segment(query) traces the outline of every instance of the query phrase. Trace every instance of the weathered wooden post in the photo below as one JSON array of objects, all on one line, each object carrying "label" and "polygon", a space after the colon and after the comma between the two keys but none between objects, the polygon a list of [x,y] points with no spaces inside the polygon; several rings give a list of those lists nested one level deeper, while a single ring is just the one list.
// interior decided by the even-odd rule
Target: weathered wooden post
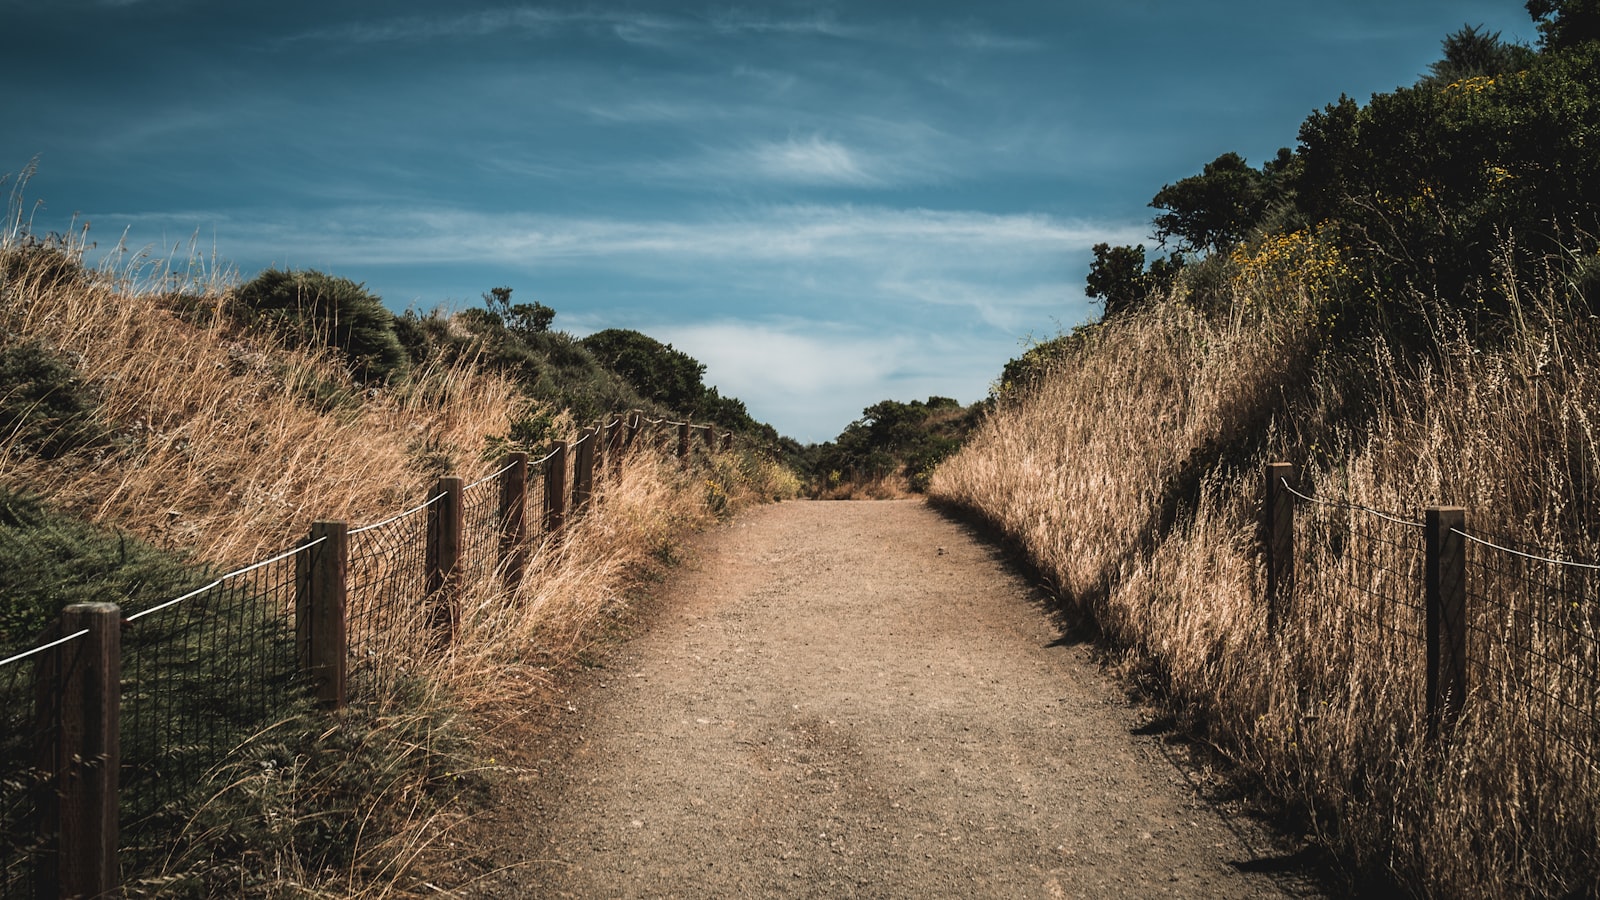
[{"label": "weathered wooden post", "polygon": [[729,431],[722,434],[722,441],[721,452],[726,453],[731,452],[733,448],[734,436],[733,432]]},{"label": "weathered wooden post", "polygon": [[608,428],[605,452],[605,462],[608,473],[614,475],[620,471],[623,455],[628,441],[629,425],[626,417],[619,416],[613,426]]},{"label": "weathered wooden post", "polygon": [[565,522],[568,443],[564,441],[557,441],[545,464],[544,479],[545,483],[544,530],[546,534],[553,535],[560,532]]},{"label": "weathered wooden post", "polygon": [[463,494],[464,483],[460,477],[446,476],[438,479],[428,509],[426,560],[425,566],[427,595],[430,599],[429,624],[435,631],[436,644],[446,647],[453,639],[459,618],[459,561],[464,523]]},{"label": "weathered wooden post", "polygon": [[521,582],[526,563],[526,519],[528,454],[521,452],[508,454],[500,479],[500,515],[499,560],[507,589],[515,589]]},{"label": "weathered wooden post", "polygon": [[716,451],[716,428],[712,425],[702,426],[702,436],[705,446],[707,452],[713,455]]},{"label": "weathered wooden post", "polygon": [[40,660],[39,734],[55,736],[39,760],[54,777],[53,789],[41,797],[41,826],[45,835],[56,835],[56,855],[44,860],[38,884],[39,896],[94,897],[109,895],[120,885],[117,865],[120,751],[121,609],[113,603],[79,603],[66,606],[59,619],[62,636],[86,630],[88,634],[48,651]]},{"label": "weathered wooden post", "polygon": [[1266,464],[1262,513],[1262,540],[1266,573],[1267,629],[1269,635],[1275,636],[1280,632],[1291,605],[1294,586],[1294,496],[1289,489],[1297,482],[1297,474],[1292,463],[1277,462]]},{"label": "weathered wooden post", "polygon": [[643,422],[642,410],[631,410],[628,416],[626,436],[623,449],[631,451],[640,436]]},{"label": "weathered wooden post", "polygon": [[576,446],[575,473],[572,500],[572,508],[576,511],[586,509],[591,499],[593,491],[596,446],[599,440],[596,430],[591,428],[583,431]]},{"label": "weathered wooden post", "polygon": [[297,584],[295,608],[297,645],[300,670],[309,677],[318,704],[326,709],[341,710],[347,702],[347,648],[346,591],[349,540],[347,522],[317,521],[311,528],[309,539],[315,545],[296,556]]},{"label": "weathered wooden post", "polygon": [[1424,588],[1427,630],[1427,714],[1429,739],[1437,740],[1447,736],[1462,708],[1467,687],[1465,576],[1465,509],[1453,506],[1437,506],[1426,509],[1424,524],[1425,556]]},{"label": "weathered wooden post", "polygon": [[685,458],[689,455],[690,449],[690,436],[691,426],[689,422],[679,423],[677,455],[680,458]]}]

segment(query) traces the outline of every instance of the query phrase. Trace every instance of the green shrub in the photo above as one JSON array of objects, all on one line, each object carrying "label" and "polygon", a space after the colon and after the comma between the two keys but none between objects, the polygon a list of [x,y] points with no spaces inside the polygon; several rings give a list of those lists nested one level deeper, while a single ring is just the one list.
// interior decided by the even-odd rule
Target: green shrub
[{"label": "green shrub", "polygon": [[200,576],[169,555],[126,535],[103,530],[47,510],[39,501],[0,486],[0,648],[23,649],[62,608],[76,602],[111,601],[133,610],[176,596],[197,582]]},{"label": "green shrub", "polygon": [[285,272],[271,268],[237,289],[234,296],[240,315],[249,325],[273,327],[296,345],[330,345],[342,351],[353,375],[364,382],[381,382],[406,371],[409,358],[396,333],[395,317],[384,307],[381,300],[356,282],[311,270]]},{"label": "green shrub", "polygon": [[71,365],[36,341],[0,348],[0,446],[7,446],[10,453],[55,459],[75,449],[109,441],[110,433],[95,416],[100,402],[94,391]]}]

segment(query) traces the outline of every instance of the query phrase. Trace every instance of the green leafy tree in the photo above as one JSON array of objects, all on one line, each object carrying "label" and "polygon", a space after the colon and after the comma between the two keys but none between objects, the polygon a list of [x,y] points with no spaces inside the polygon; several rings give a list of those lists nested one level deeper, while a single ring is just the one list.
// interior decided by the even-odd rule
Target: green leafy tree
[{"label": "green leafy tree", "polygon": [[395,331],[395,317],[383,305],[380,299],[355,282],[313,270],[288,271],[268,269],[235,290],[234,299],[239,313],[249,324],[273,328],[295,344],[331,346],[341,350],[353,375],[365,382],[383,381],[404,372],[410,360]]},{"label": "green leafy tree", "polygon": [[626,379],[643,398],[681,412],[691,413],[700,402],[706,390],[701,380],[706,367],[688,355],[637,331],[625,329],[607,329],[584,338],[580,343],[604,366]]},{"label": "green leafy tree", "polygon": [[1145,278],[1145,250],[1142,245],[1113,247],[1106,243],[1098,243],[1092,249],[1094,256],[1087,278],[1085,292],[1088,297],[1101,299],[1104,309],[1104,317],[1109,318],[1136,307],[1143,303],[1148,293]]},{"label": "green leafy tree", "polygon": [[1145,267],[1145,249],[1142,245],[1112,247],[1105,242],[1092,247],[1094,256],[1086,282],[1085,295],[1102,300],[1105,319],[1138,308],[1150,298],[1170,290],[1186,263],[1184,256],[1177,252],[1166,258],[1159,257],[1152,261],[1147,271]]},{"label": "green leafy tree", "polygon": [[482,295],[487,309],[499,318],[508,331],[526,341],[533,335],[548,333],[556,313],[554,309],[537,302],[531,304],[511,303],[512,288],[501,285]]},{"label": "green leafy tree", "polygon": [[1538,54],[1527,70],[1443,86],[1427,83],[1376,96],[1364,107],[1346,97],[1308,118],[1301,128],[1296,200],[1308,221],[1330,223],[1348,261],[1374,297],[1391,298],[1418,291],[1466,308],[1466,297],[1484,298],[1467,312],[1485,324],[1505,312],[1505,298],[1495,295],[1497,252],[1510,237],[1531,272],[1547,264],[1561,272],[1594,251],[1594,235],[1600,234],[1600,183],[1592,176],[1600,167],[1600,43],[1591,43],[1557,54]]},{"label": "green leafy tree", "polygon": [[1165,186],[1152,199],[1150,206],[1165,211],[1154,218],[1156,236],[1163,247],[1174,241],[1180,251],[1208,253],[1222,251],[1241,241],[1262,218],[1271,199],[1272,180],[1269,173],[1252,168],[1239,154],[1228,151],[1204,166],[1202,173]]}]

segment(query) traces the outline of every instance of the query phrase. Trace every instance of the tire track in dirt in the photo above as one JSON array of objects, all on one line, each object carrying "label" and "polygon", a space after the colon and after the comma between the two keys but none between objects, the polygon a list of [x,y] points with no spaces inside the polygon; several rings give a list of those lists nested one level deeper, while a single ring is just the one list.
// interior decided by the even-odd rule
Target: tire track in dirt
[{"label": "tire track in dirt", "polygon": [[1139,714],[992,547],[918,501],[845,503],[795,502],[754,509],[705,539],[697,559],[660,591],[650,628],[627,642],[573,695],[573,712],[538,748],[531,794],[496,814],[496,843],[509,843],[516,867],[479,886],[486,897],[1280,897],[1312,894],[1306,884],[1238,868],[1283,853],[1252,821],[1222,815],[1192,788],[1157,736],[1136,735]]}]

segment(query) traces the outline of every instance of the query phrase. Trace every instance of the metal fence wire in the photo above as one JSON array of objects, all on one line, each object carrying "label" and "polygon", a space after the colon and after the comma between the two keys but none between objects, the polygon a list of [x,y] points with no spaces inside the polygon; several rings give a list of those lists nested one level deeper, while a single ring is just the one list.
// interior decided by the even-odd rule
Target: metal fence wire
[{"label": "metal fence wire", "polygon": [[350,684],[353,693],[379,693],[397,677],[413,670],[428,646],[426,563],[427,511],[431,501],[388,520],[350,530],[346,610]]},{"label": "metal fence wire", "polygon": [[[106,563],[107,571],[132,582],[110,589],[123,611],[121,674],[120,864],[125,872],[158,873],[179,849],[175,842],[223,785],[207,783],[210,776],[222,777],[241,751],[314,707],[296,635],[296,606],[302,599],[319,539],[216,579],[178,566],[130,566],[126,551]],[[396,516],[349,531],[344,604],[351,699],[378,700],[411,673],[440,640],[435,597],[429,597],[429,519],[440,496]],[[40,799],[55,788],[49,766],[61,713],[46,706],[61,694],[52,688],[54,667],[69,661],[85,632],[65,636],[46,634],[21,637],[8,631],[0,640],[0,769],[0,898],[34,896],[51,855],[51,823],[40,822],[40,810],[55,806]],[[546,458],[528,465],[523,525],[521,546],[512,546],[501,483],[510,466],[466,486],[460,494],[462,525],[455,583],[475,587],[503,580],[541,540]],[[83,596],[52,588],[54,600],[106,600],[109,582],[84,583]],[[84,579],[81,558],[63,584]]]},{"label": "metal fence wire", "polygon": [[1549,760],[1564,770],[1574,764],[1586,768],[1590,779],[1600,772],[1600,570],[1592,565],[1559,562],[1559,553],[1505,536],[1473,533],[1467,535],[1468,658],[1473,663],[1469,678],[1469,696],[1477,707],[1513,726],[1505,731],[1530,749],[1529,758]]},{"label": "metal fence wire", "polygon": [[122,857],[131,872],[155,868],[172,849],[171,843],[209,794],[206,774],[305,702],[306,683],[298,671],[293,615],[296,580],[296,556],[307,551],[300,548],[224,577],[197,591],[128,617],[123,633],[121,816]]},{"label": "metal fence wire", "polygon": [[[38,710],[37,705],[41,660],[27,657],[0,667],[0,817],[0,897],[34,897],[37,865],[49,846],[37,814],[39,792],[51,789],[47,772],[41,766],[42,759],[55,756],[53,741],[56,730],[49,725],[53,714],[59,718],[59,710]],[[58,636],[53,629],[40,636],[42,642],[52,641]],[[70,654],[74,641],[63,647]]]},{"label": "metal fence wire", "polygon": [[462,499],[463,519],[462,539],[458,561],[458,582],[463,585],[487,585],[497,578],[502,532],[501,490],[498,477],[490,476],[464,487]]},{"label": "metal fence wire", "polygon": [[1327,502],[1297,494],[1295,510],[1296,578],[1289,636],[1299,645],[1299,690],[1315,703],[1359,704],[1369,709],[1375,721],[1415,722],[1425,693],[1425,612],[1420,594],[1424,564],[1420,525],[1351,504]]}]

